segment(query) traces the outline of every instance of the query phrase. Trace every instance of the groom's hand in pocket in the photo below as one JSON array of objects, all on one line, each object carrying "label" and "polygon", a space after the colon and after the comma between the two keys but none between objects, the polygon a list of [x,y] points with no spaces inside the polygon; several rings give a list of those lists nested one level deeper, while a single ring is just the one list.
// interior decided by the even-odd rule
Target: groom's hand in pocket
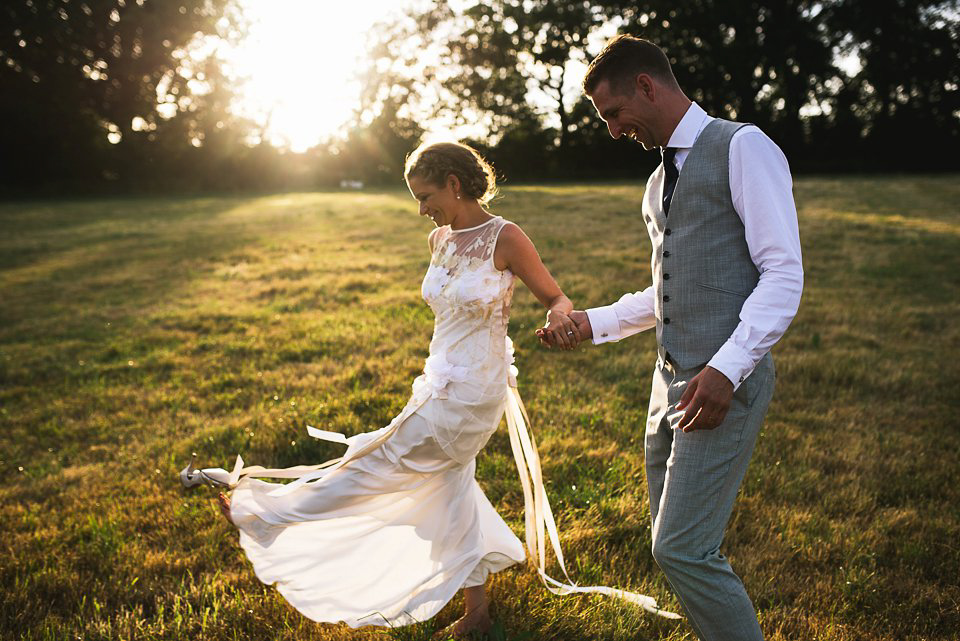
[{"label": "groom's hand in pocket", "polygon": [[683,410],[684,414],[678,425],[678,429],[687,432],[703,429],[714,429],[722,423],[729,409],[733,395],[733,385],[726,376],[714,368],[708,366],[691,379],[677,406],[677,410]]}]

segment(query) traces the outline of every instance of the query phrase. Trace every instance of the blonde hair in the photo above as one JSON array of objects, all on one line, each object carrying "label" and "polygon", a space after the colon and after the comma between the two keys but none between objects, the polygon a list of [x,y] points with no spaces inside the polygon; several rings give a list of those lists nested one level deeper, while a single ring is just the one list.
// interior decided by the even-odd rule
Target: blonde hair
[{"label": "blonde hair", "polygon": [[460,182],[462,195],[476,200],[482,205],[487,205],[497,194],[496,178],[494,168],[476,150],[462,143],[450,142],[440,142],[428,144],[423,144],[406,158],[404,177],[407,182],[413,177],[422,179],[437,187],[442,187],[448,176],[455,175]]}]

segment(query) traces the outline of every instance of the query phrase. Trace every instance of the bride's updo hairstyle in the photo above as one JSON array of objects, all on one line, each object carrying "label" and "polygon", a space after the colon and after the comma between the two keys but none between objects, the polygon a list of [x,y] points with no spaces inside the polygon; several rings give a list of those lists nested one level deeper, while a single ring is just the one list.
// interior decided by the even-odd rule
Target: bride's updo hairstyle
[{"label": "bride's updo hairstyle", "polygon": [[443,187],[449,174],[455,175],[460,182],[462,195],[467,198],[474,199],[485,206],[495,197],[497,192],[495,172],[492,166],[475,150],[465,144],[449,142],[440,142],[429,144],[423,144],[407,157],[404,176],[407,183],[411,177],[420,178],[437,187]]}]

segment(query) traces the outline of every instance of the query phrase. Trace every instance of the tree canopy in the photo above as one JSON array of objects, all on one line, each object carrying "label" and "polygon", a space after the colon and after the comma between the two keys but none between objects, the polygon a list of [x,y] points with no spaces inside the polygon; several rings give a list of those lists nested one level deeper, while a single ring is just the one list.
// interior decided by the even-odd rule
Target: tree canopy
[{"label": "tree canopy", "polygon": [[959,3],[916,0],[684,0],[668,2],[493,0],[455,5],[439,0],[417,5],[402,18],[373,29],[363,90],[349,134],[300,155],[253,142],[258,126],[231,113],[232,90],[217,56],[218,43],[243,37],[245,24],[238,0],[8,0],[0,9],[0,132],[5,150],[2,189],[9,193],[92,190],[276,188],[333,184],[346,177],[373,182],[397,182],[403,161],[431,120],[477,125],[475,140],[512,180],[642,176],[640,165],[654,163],[628,144],[612,141],[572,78],[597,52],[598,34],[629,33],[655,41],[666,50],[682,88],[711,114],[758,124],[783,148],[795,169],[802,171],[843,171],[956,169],[960,126],[960,11]]}]

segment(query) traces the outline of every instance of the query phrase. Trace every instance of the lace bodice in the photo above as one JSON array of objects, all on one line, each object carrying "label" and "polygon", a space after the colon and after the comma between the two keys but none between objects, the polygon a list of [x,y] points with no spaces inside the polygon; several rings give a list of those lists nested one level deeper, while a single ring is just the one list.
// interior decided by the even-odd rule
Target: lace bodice
[{"label": "lace bodice", "polygon": [[430,265],[422,283],[421,294],[435,314],[434,334],[430,347],[430,357],[443,355],[451,366],[466,368],[470,377],[490,380],[501,372],[483,371],[508,363],[507,326],[515,276],[508,270],[500,271],[494,266],[493,255],[500,232],[507,223],[502,217],[496,216],[481,224],[468,229],[454,230],[447,226],[437,228],[432,234],[433,250]]}]

